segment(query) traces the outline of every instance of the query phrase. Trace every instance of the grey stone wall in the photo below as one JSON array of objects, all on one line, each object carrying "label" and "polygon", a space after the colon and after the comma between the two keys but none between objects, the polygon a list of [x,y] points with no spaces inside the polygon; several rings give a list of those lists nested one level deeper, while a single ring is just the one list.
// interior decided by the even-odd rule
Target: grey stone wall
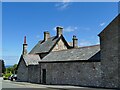
[{"label": "grey stone wall", "polygon": [[[119,15],[118,22],[118,43],[119,41],[118,46],[118,60],[119,58],[118,65],[118,75],[119,79],[118,80],[118,85],[120,89],[120,15]],[[119,14],[120,14],[120,2],[118,3],[119,5]]]},{"label": "grey stone wall", "polygon": [[0,60],[0,78],[2,75],[2,60]]},{"label": "grey stone wall", "polygon": [[24,61],[22,60],[24,59],[20,60],[19,67],[18,65],[17,77],[17,81],[21,81],[26,82],[28,81],[28,67],[26,66]]},{"label": "grey stone wall", "polygon": [[101,63],[102,77],[102,81],[101,85],[102,87],[111,88],[118,88],[119,85],[118,84],[119,80],[118,82],[119,78],[118,74],[119,72],[119,63],[120,59],[119,58],[120,54],[118,57],[118,52],[120,52],[118,47],[118,43],[120,43],[120,42],[117,41],[120,39],[119,37],[118,39],[118,18],[116,19],[110,24],[109,24],[107,28],[104,29],[106,30],[102,31],[101,35],[100,33],[100,38],[101,54]]},{"label": "grey stone wall", "polygon": [[40,83],[40,69],[39,65],[29,65],[28,68],[28,74],[29,72],[28,77],[29,78],[28,81],[34,83]]},{"label": "grey stone wall", "polygon": [[[100,64],[101,66],[100,62],[64,62],[62,63],[41,63],[41,70],[41,72],[43,68],[44,69],[46,69],[46,84],[68,84],[73,85],[88,86],[100,86],[101,80],[101,73]],[[42,72],[41,73],[41,77],[42,76]]]},{"label": "grey stone wall", "polygon": [[67,48],[62,39],[60,39],[55,46],[52,51],[56,51],[63,50],[67,49]]}]

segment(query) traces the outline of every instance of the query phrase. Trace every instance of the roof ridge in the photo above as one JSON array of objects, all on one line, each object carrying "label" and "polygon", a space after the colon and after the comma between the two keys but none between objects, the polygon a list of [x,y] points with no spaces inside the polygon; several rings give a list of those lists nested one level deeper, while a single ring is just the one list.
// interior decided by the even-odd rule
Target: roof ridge
[{"label": "roof ridge", "polygon": [[34,56],[39,54],[25,54],[27,55],[22,55],[25,56]]},{"label": "roof ridge", "polygon": [[52,51],[55,52],[66,51],[76,49],[88,48],[91,47],[100,46],[100,44],[98,44],[96,45],[86,46],[75,48],[67,49],[56,51]]},{"label": "roof ridge", "polygon": [[84,48],[91,47],[100,46],[100,44],[95,44],[97,45],[85,46],[79,48]]},{"label": "roof ridge", "polygon": [[[47,39],[49,39],[57,36],[52,36]],[[43,39],[41,40],[37,41],[40,42],[44,41],[44,39]]]},{"label": "roof ridge", "polygon": [[39,41],[33,48],[29,53],[29,54],[32,53],[44,53],[49,52],[49,51],[57,41],[60,37],[53,36],[51,37],[47,40],[46,41],[42,40]]}]

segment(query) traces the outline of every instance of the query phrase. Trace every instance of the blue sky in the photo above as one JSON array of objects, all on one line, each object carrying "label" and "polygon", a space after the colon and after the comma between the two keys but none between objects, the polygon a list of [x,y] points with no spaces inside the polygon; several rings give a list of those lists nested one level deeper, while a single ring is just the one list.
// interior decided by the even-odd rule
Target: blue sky
[{"label": "blue sky", "polygon": [[87,2],[85,3],[81,2],[77,3],[71,2],[73,3],[67,2],[58,2],[47,2],[43,3],[43,2],[36,3],[30,2],[32,3],[27,2],[21,3],[7,3],[7,2],[2,4],[2,43],[3,47],[2,48],[3,52],[2,53],[2,57],[5,61],[6,66],[7,65],[12,65],[16,63],[18,63],[18,61],[22,52],[22,49],[23,39],[25,35],[27,38],[28,48],[28,52],[30,51],[39,40],[43,39],[43,32],[45,31],[49,31],[51,35],[51,36],[56,35],[55,27],[57,26],[61,26],[65,29],[63,33],[67,41],[70,42],[72,41],[72,36],[75,35],[77,36],[79,46],[86,46],[90,45],[99,44],[99,39],[97,35],[117,16],[118,12],[118,4],[117,2],[113,2],[109,3],[108,2],[104,3],[100,2],[94,3],[96,2]]}]

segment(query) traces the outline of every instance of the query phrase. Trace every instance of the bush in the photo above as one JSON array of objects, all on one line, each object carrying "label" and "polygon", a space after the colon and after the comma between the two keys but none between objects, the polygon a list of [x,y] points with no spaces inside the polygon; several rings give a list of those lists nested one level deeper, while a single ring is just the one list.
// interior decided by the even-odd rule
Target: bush
[{"label": "bush", "polygon": [[8,80],[8,77],[12,75],[12,73],[6,73],[8,74],[3,74],[3,78],[4,80]]},{"label": "bush", "polygon": [[3,80],[8,80],[8,78],[7,77],[3,77]]},{"label": "bush", "polygon": [[13,66],[6,68],[4,74],[3,73],[3,78],[4,80],[8,80],[8,77],[12,75],[12,74],[16,74],[17,72],[17,64],[14,64]]}]

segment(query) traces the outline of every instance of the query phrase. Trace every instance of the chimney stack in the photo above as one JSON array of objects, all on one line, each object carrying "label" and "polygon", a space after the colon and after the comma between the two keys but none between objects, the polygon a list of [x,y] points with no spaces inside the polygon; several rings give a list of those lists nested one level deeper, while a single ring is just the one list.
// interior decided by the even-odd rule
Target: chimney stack
[{"label": "chimney stack", "polygon": [[24,55],[27,54],[27,48],[26,39],[26,35],[24,38],[23,50],[22,54]]},{"label": "chimney stack", "polygon": [[77,48],[78,46],[78,40],[74,34],[72,41],[73,39],[73,48]]},{"label": "chimney stack", "polygon": [[63,28],[59,26],[60,27],[56,27],[57,31],[57,37],[60,37],[62,35],[63,29]]},{"label": "chimney stack", "polygon": [[50,38],[50,34],[47,30],[45,33],[44,31],[44,41],[45,41],[49,40],[47,39]]},{"label": "chimney stack", "polygon": [[26,44],[26,36],[24,36],[24,44]]}]

